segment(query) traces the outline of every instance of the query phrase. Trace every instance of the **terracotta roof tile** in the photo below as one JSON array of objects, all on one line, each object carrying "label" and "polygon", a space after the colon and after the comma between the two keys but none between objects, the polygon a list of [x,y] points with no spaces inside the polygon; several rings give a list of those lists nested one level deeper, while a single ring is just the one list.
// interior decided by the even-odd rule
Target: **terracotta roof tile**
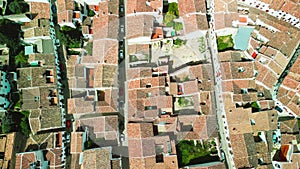
[{"label": "terracotta roof tile", "polygon": [[137,12],[152,12],[160,10],[162,10],[163,5],[162,2],[163,1],[155,0],[151,1],[143,0],[133,0],[131,1],[127,1],[127,9],[126,13],[129,14]]},{"label": "terracotta roof tile", "polygon": [[274,75],[275,74],[269,71],[266,75],[263,81],[263,82],[267,87],[272,88],[275,83],[276,83],[277,79],[278,78]]},{"label": "terracotta roof tile", "polygon": [[252,127],[250,123],[250,120],[248,115],[251,111],[251,109],[235,108],[237,109],[231,109],[231,112],[226,112],[227,114],[227,120],[230,127],[230,133],[235,134],[251,133],[252,131]]},{"label": "terracotta roof tile", "polygon": [[[254,66],[253,62],[231,62],[231,71],[233,79],[251,78],[253,78],[254,74]],[[239,68],[243,68],[244,70],[243,72],[239,72]]]},{"label": "terracotta roof tile", "polygon": [[230,136],[231,142],[232,147],[234,155],[236,158],[234,159],[236,167],[239,168],[246,166],[246,167],[249,166],[248,155],[246,145],[243,134],[235,134]]},{"label": "terracotta roof tile", "polygon": [[223,79],[222,84],[222,88],[223,92],[233,92],[233,83],[230,79],[230,81],[224,81]]},{"label": "terracotta roof tile", "polygon": [[197,85],[198,87],[198,82],[197,80],[193,80],[193,81],[184,82],[183,85],[184,90],[184,94],[190,95],[191,94],[196,93],[198,92],[198,88]]},{"label": "terracotta roof tile", "polygon": [[130,159],[134,157],[143,157],[142,151],[143,153],[142,146],[142,141],[140,140],[133,139],[129,139],[128,142],[128,147],[129,157]]},{"label": "terracotta roof tile", "polygon": [[48,12],[44,12],[46,11],[50,11],[50,4],[48,3],[35,1],[31,1],[31,3],[29,0],[30,9],[29,9],[31,13],[32,13],[34,17],[35,15],[34,19],[42,19],[40,18],[50,19],[50,13]]},{"label": "terracotta roof tile", "polygon": [[126,33],[126,37],[130,38],[134,38],[143,36],[150,37],[152,34],[153,25],[154,21],[154,17],[152,15],[148,15],[142,14],[144,15],[136,15],[127,17]]}]

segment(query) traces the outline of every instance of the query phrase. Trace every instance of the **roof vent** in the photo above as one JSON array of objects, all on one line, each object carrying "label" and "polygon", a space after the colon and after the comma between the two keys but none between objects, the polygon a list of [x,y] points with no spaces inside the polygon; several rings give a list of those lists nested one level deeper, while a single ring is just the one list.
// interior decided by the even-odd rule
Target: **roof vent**
[{"label": "roof vent", "polygon": [[238,70],[238,72],[244,72],[245,71],[244,67],[239,67]]},{"label": "roof vent", "polygon": [[255,120],[254,119],[250,119],[250,121],[251,125],[255,125]]}]

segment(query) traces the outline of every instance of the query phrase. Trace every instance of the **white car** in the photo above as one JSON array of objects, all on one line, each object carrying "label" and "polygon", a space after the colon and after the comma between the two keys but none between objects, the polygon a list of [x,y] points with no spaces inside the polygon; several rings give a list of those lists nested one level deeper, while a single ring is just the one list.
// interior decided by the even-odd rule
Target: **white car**
[{"label": "white car", "polygon": [[125,32],[125,28],[124,25],[122,25],[120,26],[120,30],[123,34]]},{"label": "white car", "polygon": [[57,39],[55,40],[55,44],[58,48],[60,46],[60,42],[59,39]]},{"label": "white car", "polygon": [[119,53],[119,58],[122,59],[124,58],[123,50],[120,50]]},{"label": "white car", "polygon": [[126,135],[122,134],[120,136],[120,141],[123,142],[125,141],[125,136]]}]

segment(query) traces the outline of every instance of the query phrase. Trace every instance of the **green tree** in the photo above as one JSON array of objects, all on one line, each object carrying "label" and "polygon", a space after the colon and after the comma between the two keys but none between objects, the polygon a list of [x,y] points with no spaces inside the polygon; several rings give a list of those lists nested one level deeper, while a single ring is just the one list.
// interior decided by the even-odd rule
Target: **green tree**
[{"label": "green tree", "polygon": [[0,22],[0,44],[7,44],[7,46],[11,49],[9,50],[15,51],[20,45],[20,38],[21,26],[18,24],[14,22],[7,19],[1,19]]},{"label": "green tree", "polygon": [[24,13],[29,11],[29,6],[26,2],[22,1],[15,0],[13,1],[10,3],[9,3],[8,7],[12,14],[19,14]]},{"label": "green tree", "polygon": [[[210,156],[211,152],[209,143],[208,145],[203,145],[200,143],[199,142],[195,145],[193,140],[183,140],[179,142],[177,146],[178,150],[177,152],[179,159],[179,165],[182,166],[188,165],[191,161],[198,158]],[[217,150],[211,150],[214,152]]]},{"label": "green tree", "polygon": [[168,8],[168,13],[171,14],[172,14],[178,17],[179,15],[178,4],[174,2],[173,3],[169,3]]},{"label": "green tree", "polygon": [[92,10],[89,10],[88,15],[90,17],[96,16],[95,15],[96,13]]},{"label": "green tree", "polygon": [[12,128],[11,129],[11,125],[9,121],[5,116],[4,118],[2,118],[1,132],[4,133],[9,133],[10,132]]},{"label": "green tree", "polygon": [[21,51],[15,58],[15,64],[21,67],[22,67],[28,63],[28,55],[26,55],[25,56],[24,51]]},{"label": "green tree", "polygon": [[[174,19],[176,19],[176,16],[175,15],[171,13],[167,13],[164,18],[164,24],[165,22],[168,26],[168,23],[173,22]],[[173,26],[173,25],[172,24],[172,26]]]},{"label": "green tree", "polygon": [[63,26],[60,31],[58,35],[60,40],[62,43],[62,44],[66,45],[67,48],[77,48],[81,47],[81,43],[83,36],[81,31],[79,27],[75,28],[74,28],[67,26]]},{"label": "green tree", "polygon": [[32,132],[31,131],[28,118],[29,118],[30,112],[28,111],[22,111],[21,113],[23,116],[21,119],[20,125],[21,131],[25,136],[30,136],[28,135]]}]

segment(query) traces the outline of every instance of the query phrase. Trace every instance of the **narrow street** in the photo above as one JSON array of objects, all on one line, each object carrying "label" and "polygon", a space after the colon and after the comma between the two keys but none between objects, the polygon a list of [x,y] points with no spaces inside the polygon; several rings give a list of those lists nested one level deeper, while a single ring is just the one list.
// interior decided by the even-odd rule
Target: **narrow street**
[{"label": "narrow street", "polygon": [[67,150],[67,146],[70,142],[70,137],[69,133],[65,132],[66,126],[66,118],[67,112],[66,108],[68,95],[68,83],[66,75],[66,59],[63,53],[63,49],[57,37],[57,34],[60,28],[57,24],[57,18],[56,9],[57,9],[55,1],[50,0],[50,32],[50,36],[53,42],[54,52],[56,70],[57,80],[57,88],[59,100],[59,106],[61,111],[62,127],[64,128],[62,132],[62,154],[63,168],[66,168],[65,163],[66,165]]},{"label": "narrow street", "polygon": [[226,157],[224,157],[226,162],[229,169],[233,169],[236,168],[233,159],[233,152],[231,146],[229,131],[224,104],[223,100],[222,91],[222,82],[221,69],[220,64],[218,58],[218,53],[216,39],[214,17],[214,0],[208,0],[207,3],[207,12],[209,16],[208,22],[209,24],[208,37],[207,37],[209,48],[211,55],[212,64],[213,76],[215,88],[214,93],[215,91],[215,106],[218,124],[221,146],[222,154]]}]

